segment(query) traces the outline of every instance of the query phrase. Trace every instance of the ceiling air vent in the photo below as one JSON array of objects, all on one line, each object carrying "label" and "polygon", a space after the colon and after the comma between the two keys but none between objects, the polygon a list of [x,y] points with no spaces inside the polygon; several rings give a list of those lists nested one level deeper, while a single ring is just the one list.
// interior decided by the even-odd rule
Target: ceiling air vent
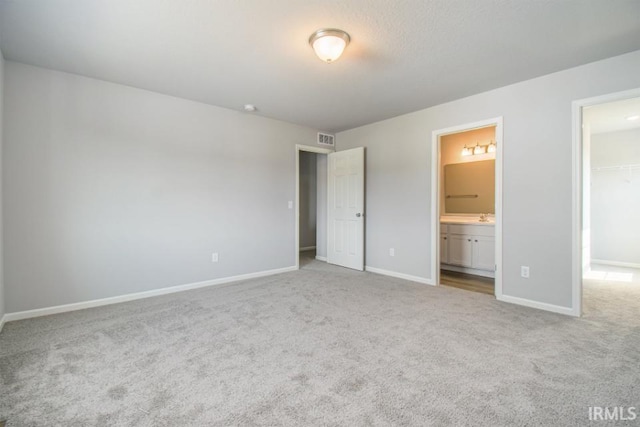
[{"label": "ceiling air vent", "polygon": [[334,136],[329,134],[319,133],[318,134],[318,138],[317,143],[321,145],[335,146],[334,145]]}]

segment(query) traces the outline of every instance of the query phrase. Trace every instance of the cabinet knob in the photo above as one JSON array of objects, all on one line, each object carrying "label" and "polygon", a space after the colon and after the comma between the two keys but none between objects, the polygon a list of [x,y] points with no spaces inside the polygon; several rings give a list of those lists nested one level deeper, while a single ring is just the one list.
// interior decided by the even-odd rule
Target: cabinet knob
[{"label": "cabinet knob", "polygon": [[471,242],[471,239],[468,239],[469,242]]},{"label": "cabinet knob", "polygon": [[477,238],[475,241],[476,242],[478,242]]},{"label": "cabinet knob", "polygon": [[444,237],[444,240],[447,240],[447,237]]}]

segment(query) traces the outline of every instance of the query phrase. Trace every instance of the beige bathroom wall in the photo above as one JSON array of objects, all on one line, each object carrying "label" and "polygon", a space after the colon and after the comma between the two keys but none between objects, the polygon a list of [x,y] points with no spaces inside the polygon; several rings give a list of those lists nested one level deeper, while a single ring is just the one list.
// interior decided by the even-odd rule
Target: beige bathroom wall
[{"label": "beige bathroom wall", "polygon": [[[495,153],[489,153],[477,155],[462,156],[462,150],[464,146],[473,147],[478,143],[485,146],[495,139],[495,125],[483,128],[447,135],[441,137],[441,163],[440,176],[444,178],[440,180],[440,199],[441,214],[470,213],[495,213],[495,190],[492,194],[487,188],[495,188],[495,169],[491,170],[494,174],[478,182],[478,178],[482,177],[490,170],[480,164],[478,168],[468,168],[462,167],[444,168],[448,165],[470,163],[476,163],[489,160],[495,160]],[[452,192],[459,194],[481,194],[493,197],[485,197],[474,199],[469,198],[461,199],[446,199],[446,194],[453,194]],[[455,179],[457,183],[445,189],[446,182],[445,169],[452,169],[450,178]],[[470,175],[468,181],[463,178],[466,168]]]}]

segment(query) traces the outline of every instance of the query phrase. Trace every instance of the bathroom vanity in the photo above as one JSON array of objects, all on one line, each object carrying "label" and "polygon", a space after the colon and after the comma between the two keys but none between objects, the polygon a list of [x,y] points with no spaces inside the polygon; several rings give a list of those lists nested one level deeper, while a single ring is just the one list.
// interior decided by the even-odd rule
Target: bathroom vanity
[{"label": "bathroom vanity", "polygon": [[442,216],[440,223],[440,265],[442,269],[495,278],[495,225],[492,221],[480,222],[477,217],[452,217]]}]

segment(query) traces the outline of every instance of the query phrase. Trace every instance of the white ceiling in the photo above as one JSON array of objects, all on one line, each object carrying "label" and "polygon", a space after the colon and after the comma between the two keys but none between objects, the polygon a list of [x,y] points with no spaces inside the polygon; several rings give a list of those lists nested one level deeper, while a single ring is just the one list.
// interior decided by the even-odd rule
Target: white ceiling
[{"label": "white ceiling", "polygon": [[[238,110],[246,103],[256,104],[261,115],[329,131],[348,129],[570,67],[640,49],[640,0],[627,0],[283,0],[0,0],[0,47],[6,59],[61,70]],[[328,65],[317,59],[306,41],[311,33],[321,27],[336,27],[351,33],[352,42],[338,62]]]},{"label": "white ceiling", "polygon": [[640,119],[629,121],[626,117],[635,116],[640,116],[640,98],[633,98],[625,100],[617,101],[584,108],[583,117],[583,123],[589,123],[591,134],[595,134],[613,132],[640,128]]}]

